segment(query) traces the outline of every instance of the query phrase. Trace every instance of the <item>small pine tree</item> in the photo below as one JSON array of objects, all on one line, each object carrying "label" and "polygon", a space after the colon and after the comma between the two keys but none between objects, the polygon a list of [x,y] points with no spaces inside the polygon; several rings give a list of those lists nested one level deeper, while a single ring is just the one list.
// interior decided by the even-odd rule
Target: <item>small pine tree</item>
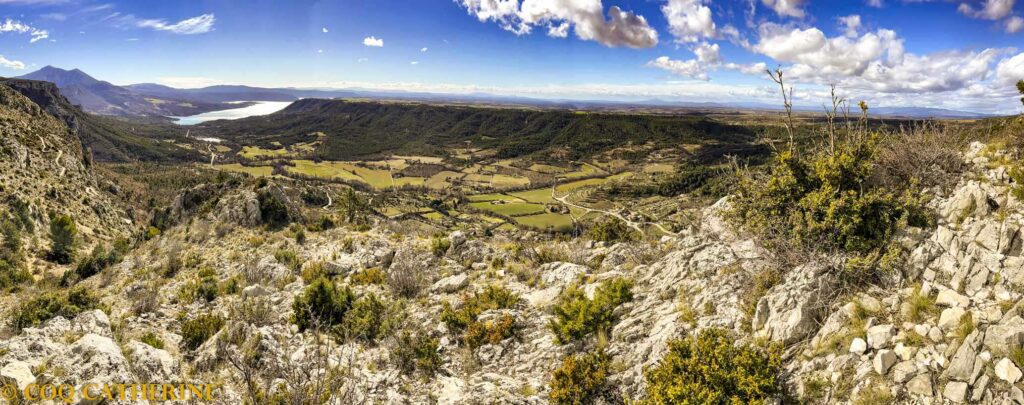
[{"label": "small pine tree", "polygon": [[77,233],[77,228],[72,218],[66,215],[59,215],[52,219],[50,225],[50,234],[52,242],[52,248],[50,254],[50,260],[60,264],[69,264],[74,261],[75,253],[75,240]]},{"label": "small pine tree", "polygon": [[[1022,96],[1024,96],[1024,80],[1019,80],[1016,84],[1017,89]],[[1021,100],[1022,104],[1024,104],[1024,97],[1022,97]]]}]

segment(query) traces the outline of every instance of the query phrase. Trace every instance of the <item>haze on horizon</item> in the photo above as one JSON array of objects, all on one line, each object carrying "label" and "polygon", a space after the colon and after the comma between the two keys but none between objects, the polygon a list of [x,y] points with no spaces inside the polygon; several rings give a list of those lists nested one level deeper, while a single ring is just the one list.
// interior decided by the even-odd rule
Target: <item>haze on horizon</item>
[{"label": "haze on horizon", "polygon": [[0,0],[0,76],[19,76],[46,65],[81,69],[97,78],[119,84],[152,82],[177,87],[241,84],[270,87],[351,88],[464,94],[477,92],[544,99],[628,101],[651,100],[732,103],[776,103],[778,90],[763,71],[780,65],[795,88],[798,106],[817,107],[827,98],[828,84],[834,83],[848,98],[866,101],[874,107],[928,107],[1009,115],[1021,111],[1013,84],[1024,77],[1024,7],[1015,0],[858,0],[839,4],[818,0],[656,0],[463,0],[428,2],[409,0],[367,1],[305,1],[245,4],[223,0],[196,2],[170,1]]}]

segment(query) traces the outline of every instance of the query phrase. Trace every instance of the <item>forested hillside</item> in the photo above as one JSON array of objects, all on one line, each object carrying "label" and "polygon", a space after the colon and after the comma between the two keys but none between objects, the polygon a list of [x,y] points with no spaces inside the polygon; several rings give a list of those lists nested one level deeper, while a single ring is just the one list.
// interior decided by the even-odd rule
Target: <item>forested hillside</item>
[{"label": "forested hillside", "polygon": [[564,151],[567,158],[577,158],[626,144],[654,143],[658,145],[717,142],[743,144],[755,139],[757,128],[725,124],[705,117],[634,114],[614,114],[586,113],[563,110],[547,110],[471,107],[310,99],[303,99],[275,114],[230,121],[209,122],[200,126],[204,131],[241,143],[268,145],[274,141],[288,144],[310,140],[313,133],[321,132],[328,135],[316,153],[323,159],[351,159],[390,153],[406,152],[443,154],[446,147],[455,145],[497,149],[497,157],[514,157],[557,148]]}]

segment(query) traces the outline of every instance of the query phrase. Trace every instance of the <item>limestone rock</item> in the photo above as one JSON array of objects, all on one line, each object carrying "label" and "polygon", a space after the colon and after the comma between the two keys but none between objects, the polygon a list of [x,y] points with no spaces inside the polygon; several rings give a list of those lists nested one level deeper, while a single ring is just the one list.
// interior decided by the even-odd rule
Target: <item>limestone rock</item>
[{"label": "limestone rock", "polygon": [[950,361],[949,365],[944,374],[950,379],[962,381],[969,381],[975,369],[975,363],[977,360],[977,345],[980,339],[978,330],[975,330],[965,338],[963,343],[959,347]]},{"label": "limestone rock", "polygon": [[786,275],[783,282],[775,286],[758,302],[752,325],[757,334],[785,344],[790,344],[801,340],[813,334],[818,330],[825,307],[822,303],[828,301],[822,297],[832,295],[834,278],[827,274],[825,264],[803,265]]},{"label": "limestone rock", "polygon": [[960,307],[965,308],[969,306],[971,300],[951,289],[944,289],[937,294],[936,301],[936,305],[951,307]]},{"label": "limestone rock", "polygon": [[245,287],[242,291],[240,295],[244,298],[252,298],[264,296],[271,294],[266,288],[258,284]]},{"label": "limestone rock", "polygon": [[869,328],[867,332],[867,344],[873,349],[881,349],[887,346],[890,341],[896,334],[896,328],[892,325],[879,325]]},{"label": "limestone rock", "polygon": [[873,364],[874,369],[879,375],[883,375],[887,374],[890,368],[896,363],[897,357],[893,351],[889,350],[879,350],[874,357]]},{"label": "limestone rock", "polygon": [[572,263],[556,262],[544,264],[540,267],[541,277],[542,281],[547,284],[559,285],[563,286],[576,282],[580,276],[586,274],[589,270],[587,267]]},{"label": "limestone rock", "polygon": [[133,369],[137,377],[144,381],[169,381],[177,376],[177,363],[171,355],[166,351],[162,349],[155,348],[147,344],[133,340],[126,345],[126,349],[129,353]]},{"label": "limestone rock", "polygon": [[1021,370],[1008,358],[1002,358],[995,366],[994,370],[997,377],[1004,381],[1013,384],[1020,380],[1022,376]]},{"label": "limestone rock", "polygon": [[947,383],[943,391],[943,397],[955,403],[964,403],[967,399],[968,383],[956,381],[952,381]]},{"label": "limestone rock", "polygon": [[961,318],[965,315],[966,311],[964,309],[957,307],[951,307],[953,308],[948,308],[942,311],[938,323],[938,327],[944,330],[948,331],[952,330],[958,326]]},{"label": "limestone rock", "polygon": [[867,344],[864,339],[858,338],[854,338],[848,352],[860,355],[865,353],[867,349]]},{"label": "limestone rock", "polygon": [[443,278],[439,280],[432,286],[432,290],[436,292],[447,293],[454,293],[466,287],[469,282],[469,278],[467,274],[463,273],[461,274],[455,275]]},{"label": "limestone rock", "polygon": [[997,355],[1009,355],[1011,348],[1020,347],[1024,342],[1024,319],[1018,316],[1015,316],[1007,320],[998,324],[989,326],[986,331],[984,346],[993,353]]},{"label": "limestone rock", "polygon": [[931,375],[928,373],[923,374],[920,374],[910,380],[907,384],[907,389],[911,394],[927,396],[934,396],[934,389],[932,383]]},{"label": "limestone rock", "polygon": [[0,369],[0,385],[10,383],[17,387],[20,390],[24,390],[28,385],[36,382],[36,378],[33,374],[29,365],[20,361],[12,361]]}]

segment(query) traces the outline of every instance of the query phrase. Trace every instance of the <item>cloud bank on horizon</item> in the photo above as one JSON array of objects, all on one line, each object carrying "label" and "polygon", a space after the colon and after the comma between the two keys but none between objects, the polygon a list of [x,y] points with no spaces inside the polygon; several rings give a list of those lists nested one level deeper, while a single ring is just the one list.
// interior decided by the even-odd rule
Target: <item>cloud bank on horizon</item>
[{"label": "cloud bank on horizon", "polygon": [[455,93],[487,92],[502,95],[558,99],[625,101],[775,102],[777,87],[767,79],[766,69],[780,67],[796,90],[797,105],[819,106],[832,83],[851,99],[867,99],[871,105],[934,107],[994,113],[1018,113],[1013,83],[1024,78],[1024,53],[1018,47],[1024,34],[1024,11],[1017,0],[854,0],[846,3],[820,0],[452,0],[448,2],[388,0],[390,7],[353,4],[170,2],[150,3],[119,0],[0,0],[0,72],[15,72],[50,64],[82,68],[100,78],[123,83],[163,80],[167,83],[232,83],[271,86],[334,87]]},{"label": "cloud bank on horizon", "polygon": [[[977,49],[951,49],[926,53],[907,52],[906,41],[896,30],[882,27],[868,28],[860,14],[831,17],[832,21],[841,28],[841,34],[830,36],[814,24],[822,22],[807,13],[811,0],[756,0],[736,1],[746,5],[746,33],[730,23],[718,24],[711,0],[666,0],[660,8],[673,44],[692,53],[693,57],[686,59],[664,55],[651,60],[645,65],[684,79],[710,81],[716,71],[730,70],[749,75],[765,76],[770,63],[784,70],[790,83],[811,85],[819,91],[804,92],[799,98],[821,99],[823,86],[834,84],[846,92],[872,93],[883,99],[899,102],[912,98],[952,97],[971,101],[964,104],[977,104],[979,97],[1010,100],[1017,96],[1012,85],[1024,77],[1024,53],[1012,46]],[[636,49],[658,45],[659,35],[645,17],[613,6],[608,8],[608,20],[602,16],[603,5],[601,0],[565,1],[531,0],[453,0],[481,22],[493,22],[516,35],[528,35],[535,27],[545,28],[549,37],[566,38],[571,29],[580,40],[591,40],[608,47],[628,46]],[[956,12],[973,19],[996,21],[998,29],[1013,35],[1024,29],[1024,20],[1015,9],[1016,0],[966,0],[958,4]],[[720,43],[727,43],[750,54],[768,58],[768,62],[742,63],[727,62],[720,53]],[[593,33],[605,31],[643,33],[613,39]],[[888,6],[883,0],[866,0],[866,7],[881,8]],[[774,18],[756,15],[761,7],[775,14]],[[933,2],[938,0],[890,0],[894,3]]]}]

